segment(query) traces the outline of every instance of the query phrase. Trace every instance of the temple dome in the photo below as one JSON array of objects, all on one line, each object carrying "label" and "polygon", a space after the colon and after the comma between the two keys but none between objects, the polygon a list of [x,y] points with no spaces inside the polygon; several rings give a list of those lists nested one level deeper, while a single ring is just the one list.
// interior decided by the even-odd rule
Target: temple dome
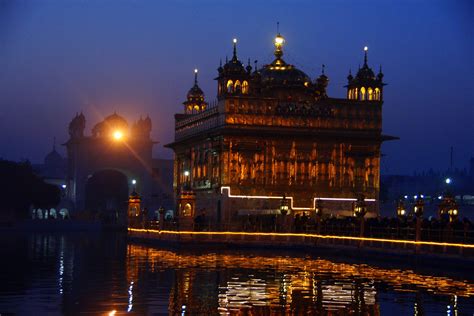
[{"label": "temple dome", "polygon": [[374,72],[373,71],[367,64],[364,64],[362,68],[358,70],[357,74],[356,75],[356,79],[362,81],[375,80],[376,77]]},{"label": "temple dome", "polygon": [[103,120],[103,121],[96,124],[92,130],[93,135],[96,136],[103,136],[109,134],[110,134],[111,131],[115,130],[119,130],[124,131],[128,130],[128,124],[126,120],[121,116],[116,113],[113,114],[108,116]]},{"label": "temple dome", "polygon": [[277,85],[298,86],[303,86],[312,80],[302,71],[293,66],[294,65],[286,64],[282,59],[277,59],[271,64],[266,66],[262,69],[260,73],[261,79],[263,84]]},{"label": "temple dome", "polygon": [[285,41],[283,37],[278,33],[275,39],[275,49],[274,54],[276,58],[271,64],[264,66],[260,73],[262,82],[263,85],[267,85],[290,86],[299,86],[303,87],[309,85],[311,81],[310,77],[300,70],[295,67],[294,65],[288,64],[282,59],[283,53],[282,46]]},{"label": "temple dome", "polygon": [[63,158],[62,157],[56,150],[55,146],[54,145],[52,151],[45,156],[44,161],[45,164],[56,164],[62,162]]},{"label": "temple dome", "polygon": [[195,83],[193,87],[188,91],[187,96],[188,99],[200,99],[204,100],[204,93],[197,83]]}]

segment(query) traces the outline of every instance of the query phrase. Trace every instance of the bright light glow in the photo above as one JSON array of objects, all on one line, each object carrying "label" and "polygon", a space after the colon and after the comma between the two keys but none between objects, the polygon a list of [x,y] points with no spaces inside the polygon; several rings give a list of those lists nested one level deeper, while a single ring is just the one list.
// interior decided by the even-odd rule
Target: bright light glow
[{"label": "bright light glow", "polygon": [[134,179],[132,181],[133,186],[134,185],[138,182]]},{"label": "bright light glow", "polygon": [[405,195],[404,198],[407,199],[408,199],[408,195]]},{"label": "bright light glow", "polygon": [[458,212],[456,208],[454,211],[453,209],[453,214],[456,215],[457,215]]},{"label": "bright light glow", "polygon": [[447,243],[445,242],[418,241],[393,239],[379,238],[362,237],[348,236],[326,235],[302,233],[273,233],[251,232],[234,232],[226,231],[228,232],[216,231],[175,231],[148,229],[128,228],[128,232],[149,233],[161,235],[198,235],[235,236],[263,236],[261,237],[270,236],[293,237],[303,237],[325,239],[353,240],[360,241],[387,242],[402,244],[425,245],[455,247],[470,248],[474,248],[474,244]]},{"label": "bright light glow", "polygon": [[275,44],[280,45],[282,45],[284,42],[284,38],[281,36],[279,35],[275,37]]},{"label": "bright light glow", "polygon": [[442,198],[441,194],[439,197],[438,195],[438,199],[441,200]]},{"label": "bright light glow", "polygon": [[417,199],[419,197],[416,195],[415,194],[414,199]]},{"label": "bright light glow", "polygon": [[237,39],[235,37],[233,40],[234,45],[235,44],[237,43]]},{"label": "bright light glow", "polygon": [[423,200],[424,196],[424,195],[420,195],[420,196]]},{"label": "bright light glow", "polygon": [[188,177],[190,174],[191,173],[187,170],[185,171],[184,172],[184,176]]},{"label": "bright light glow", "polygon": [[[291,209],[296,210],[306,210],[310,211],[316,209],[316,200],[329,201],[356,201],[356,198],[339,198],[321,197],[317,197],[313,198],[313,207],[294,207],[294,201],[293,197],[287,196],[285,198],[291,200]],[[279,199],[279,200],[283,199],[283,196],[265,196],[253,195],[255,196],[249,195],[231,195],[231,190],[229,186],[221,186],[221,193],[222,195],[224,190],[227,190],[229,199],[230,198],[253,199]],[[366,202],[375,202],[375,199],[365,199]]]},{"label": "bright light glow", "polygon": [[120,131],[118,130],[113,133],[113,137],[117,140],[118,140],[122,139],[123,135],[124,134]]},{"label": "bright light glow", "polygon": [[62,187],[64,189],[66,189],[67,185],[66,187],[66,184],[62,184],[61,188]]},{"label": "bright light glow", "polygon": [[368,46],[365,46],[364,49],[364,51],[368,51]]},{"label": "bright light glow", "polygon": [[198,69],[196,69],[198,68],[194,69],[194,73],[198,73]]},{"label": "bright light glow", "polygon": [[112,310],[111,313],[110,311],[108,315],[110,316],[114,316],[116,314],[116,310]]},{"label": "bright light glow", "polygon": [[452,182],[451,178],[446,178],[445,181],[446,184],[450,184]]}]

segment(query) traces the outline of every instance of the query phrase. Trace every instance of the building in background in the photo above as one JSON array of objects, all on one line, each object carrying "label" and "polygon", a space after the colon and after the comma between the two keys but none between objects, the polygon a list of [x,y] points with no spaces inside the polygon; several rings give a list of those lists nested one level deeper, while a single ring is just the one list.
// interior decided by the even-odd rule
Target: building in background
[{"label": "building in background", "polygon": [[69,139],[65,144],[67,151],[66,195],[72,202],[76,214],[85,213],[92,214],[104,220],[113,222],[125,220],[129,194],[134,190],[140,195],[143,207],[150,216],[162,206],[170,208],[174,205],[173,196],[170,192],[172,187],[170,162],[162,159],[153,159],[152,150],[155,143],[150,136],[152,122],[150,118],[140,119],[130,126],[125,118],[115,113],[107,117],[92,128],[91,135],[85,135],[86,118],[82,113],[76,115],[69,124]]},{"label": "building in background", "polygon": [[175,114],[175,141],[167,146],[175,151],[174,183],[180,219],[187,220],[203,213],[215,223],[229,223],[243,215],[254,214],[277,214],[283,197],[287,198],[293,213],[313,211],[317,202],[328,213],[336,215],[353,215],[353,202],[359,197],[365,198],[368,204],[369,216],[376,216],[378,209],[380,166],[380,146],[383,141],[395,138],[382,135],[383,74],[380,70],[377,76],[369,66],[366,46],[363,65],[354,76],[348,74],[347,94],[345,98],[328,97],[326,90],[329,80],[325,73],[323,64],[321,75],[313,80],[306,74],[283,59],[284,38],[279,33],[275,39],[275,58],[272,63],[260,67],[243,64],[238,58],[235,39],[232,58],[219,66],[217,78],[217,101],[208,104],[198,84],[196,69],[194,85],[187,94],[183,113]]}]

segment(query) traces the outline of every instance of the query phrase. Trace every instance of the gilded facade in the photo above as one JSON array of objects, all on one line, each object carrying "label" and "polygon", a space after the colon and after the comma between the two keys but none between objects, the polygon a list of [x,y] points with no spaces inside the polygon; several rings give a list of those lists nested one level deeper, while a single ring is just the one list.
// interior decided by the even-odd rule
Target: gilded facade
[{"label": "gilded facade", "polygon": [[[394,138],[382,135],[383,75],[381,71],[376,75],[369,66],[366,47],[363,65],[354,76],[349,73],[346,98],[334,98],[327,95],[328,78],[325,73],[323,64],[321,75],[314,80],[293,65],[283,61],[284,38],[279,33],[275,39],[274,61],[262,67],[245,65],[238,59],[235,39],[232,58],[219,66],[216,80],[218,88],[217,101],[206,103],[203,91],[199,88],[196,69],[194,86],[190,90],[184,103],[184,113],[175,115],[175,141],[167,146],[175,151],[174,185],[178,199],[177,209],[180,217],[192,217],[204,212],[213,223],[229,223],[240,216],[248,214],[277,214],[282,197],[289,199],[292,213],[314,211],[316,203],[322,206],[325,214],[352,215],[353,202],[362,195],[367,201],[369,216],[374,216],[377,212],[380,172],[380,146],[383,141]],[[195,196],[194,200],[180,200],[180,195],[190,196]]]}]

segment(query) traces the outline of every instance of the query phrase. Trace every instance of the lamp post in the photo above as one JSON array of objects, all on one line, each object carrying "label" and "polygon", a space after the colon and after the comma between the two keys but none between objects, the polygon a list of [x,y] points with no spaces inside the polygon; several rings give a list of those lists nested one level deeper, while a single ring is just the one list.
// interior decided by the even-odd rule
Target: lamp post
[{"label": "lamp post", "polygon": [[399,199],[397,206],[396,213],[397,211],[397,216],[399,219],[400,220],[404,220],[406,217],[406,209],[404,203],[402,199]]},{"label": "lamp post", "polygon": [[[364,235],[364,223],[365,225],[364,217],[367,211],[367,208],[364,195],[360,194],[357,199],[354,206],[354,216],[358,218],[360,222],[360,228],[359,237],[363,237]],[[361,240],[360,245],[362,245],[362,241]]]},{"label": "lamp post", "polygon": [[159,229],[162,230],[163,230],[164,226],[164,216],[165,210],[163,206],[162,206],[158,209],[159,215]]},{"label": "lamp post", "polygon": [[288,213],[289,212],[288,199],[287,199],[285,194],[284,194],[280,204],[280,214],[283,215],[283,226],[285,230],[287,230],[289,225],[287,225],[288,219],[286,216]]},{"label": "lamp post", "polygon": [[419,194],[415,202],[414,209],[414,213],[416,217],[416,226],[415,241],[419,241],[421,238],[421,225],[424,208],[424,203],[423,198],[421,194]]},{"label": "lamp post", "polygon": [[321,225],[321,221],[323,213],[322,204],[320,200],[318,198],[315,203],[315,208],[316,224],[317,234],[320,234]]},{"label": "lamp post", "polygon": [[287,215],[289,210],[288,201],[285,194],[283,197],[280,204],[280,211],[281,215]]},{"label": "lamp post", "polygon": [[454,199],[453,198],[452,204],[451,204],[449,209],[448,212],[450,220],[450,222],[452,222],[456,221],[459,214],[458,207],[458,206]]}]

